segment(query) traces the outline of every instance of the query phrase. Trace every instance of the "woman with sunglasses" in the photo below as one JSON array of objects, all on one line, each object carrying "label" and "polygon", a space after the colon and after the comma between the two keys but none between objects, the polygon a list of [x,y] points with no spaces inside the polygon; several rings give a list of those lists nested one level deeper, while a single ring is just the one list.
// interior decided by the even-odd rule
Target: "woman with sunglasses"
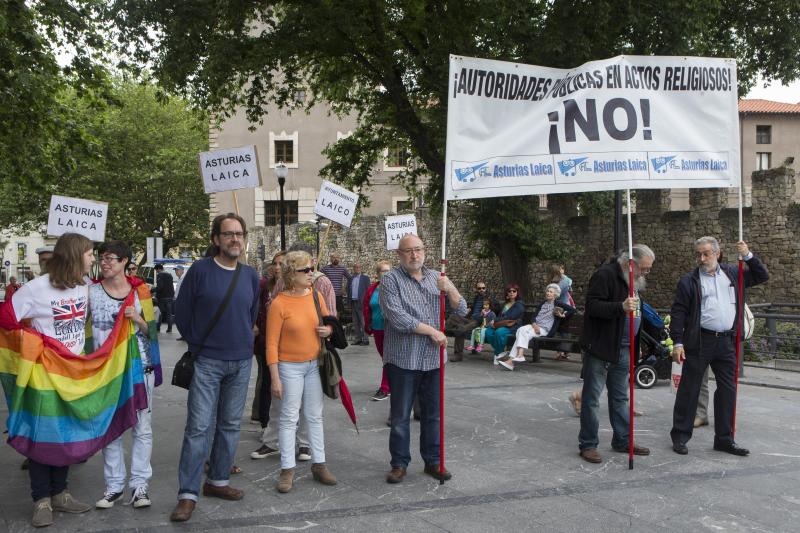
[{"label": "woman with sunglasses", "polygon": [[504,351],[506,342],[509,335],[514,335],[521,324],[524,311],[524,304],[519,298],[519,286],[513,283],[506,286],[505,295],[505,300],[500,313],[493,323],[487,327],[485,339],[494,349],[495,357],[494,364],[499,364],[497,360],[498,355]]},{"label": "woman with sunglasses", "polygon": [[[317,359],[320,348],[320,339],[329,337],[332,333],[332,326],[321,326],[312,290],[313,272],[311,256],[307,252],[296,251],[288,253],[280,267],[285,289],[275,297],[268,311],[266,327],[267,336],[267,360],[271,377],[271,389],[274,397],[281,400],[278,437],[281,460],[281,469],[277,489],[281,494],[292,490],[296,465],[294,452],[297,427],[301,408],[307,424],[312,455],[311,473],[315,480],[326,485],[334,485],[338,482],[325,465],[323,421],[323,394]],[[328,307],[323,298],[317,293],[321,316],[329,315]]]}]

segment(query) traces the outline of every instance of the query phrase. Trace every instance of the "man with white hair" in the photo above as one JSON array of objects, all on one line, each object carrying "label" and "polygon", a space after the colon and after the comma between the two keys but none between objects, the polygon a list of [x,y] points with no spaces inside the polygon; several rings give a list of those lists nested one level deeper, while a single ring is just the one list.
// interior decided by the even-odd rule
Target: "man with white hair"
[{"label": "man with white hair", "polygon": [[415,398],[419,397],[421,422],[420,429],[420,452],[425,463],[424,472],[438,479],[450,479],[451,475],[440,463],[439,405],[441,389],[439,379],[440,347],[446,345],[448,339],[441,330],[441,307],[440,292],[444,291],[450,305],[457,315],[464,316],[467,310],[466,301],[448,278],[424,266],[425,250],[422,240],[415,235],[406,235],[400,240],[397,252],[399,264],[381,278],[379,301],[385,321],[384,351],[383,355],[391,390],[390,437],[391,470],[387,476],[387,483],[403,482],[410,459],[410,415]]},{"label": "man with white hair", "polygon": [[[714,373],[717,387],[714,396],[715,434],[713,449],[740,456],[746,456],[750,451],[735,444],[732,431],[733,412],[736,400],[735,376],[737,369],[735,350],[737,326],[743,305],[738,288],[738,265],[719,263],[720,247],[716,238],[707,236],[697,239],[694,249],[698,267],[680,278],[671,312],[670,334],[674,342],[673,360],[683,364],[682,376],[675,399],[671,436],[674,452],[683,455],[688,453],[687,442],[691,439],[700,389],[704,374],[710,365]],[[744,240],[736,244],[738,255],[744,259],[743,287],[750,287],[767,281],[770,275],[762,262],[752,254]]]},{"label": "man with white hair", "polygon": [[[634,297],[629,296],[629,258],[627,250],[617,258],[600,266],[592,276],[587,287],[583,329],[581,337],[581,345],[584,351],[582,400],[583,404],[580,414],[579,448],[581,457],[589,463],[601,463],[602,459],[598,451],[599,401],[604,385],[608,388],[609,416],[613,432],[611,444],[613,450],[622,453],[629,453],[629,408],[628,387],[630,367],[630,347],[633,342],[635,353],[639,353],[639,334],[641,322],[641,300],[638,292],[645,288],[645,277],[650,271],[655,260],[655,253],[645,244],[633,245]],[[649,455],[650,449],[634,444],[633,454],[638,455]],[[629,315],[634,312],[634,339],[630,338]]]}]

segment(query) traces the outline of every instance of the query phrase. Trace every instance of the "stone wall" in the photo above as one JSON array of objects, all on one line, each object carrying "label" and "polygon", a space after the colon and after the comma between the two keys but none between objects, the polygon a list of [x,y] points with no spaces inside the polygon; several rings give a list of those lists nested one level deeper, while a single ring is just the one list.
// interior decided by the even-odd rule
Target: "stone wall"
[{"label": "stone wall", "polygon": [[[738,239],[738,211],[726,208],[726,191],[722,189],[691,189],[689,211],[669,211],[668,190],[637,190],[637,210],[632,221],[635,241],[649,245],[658,257],[648,280],[646,299],[658,307],[669,307],[679,276],[694,267],[692,244],[698,236],[713,235],[719,239],[723,249],[723,256],[735,262],[735,243]],[[796,186],[794,169],[781,168],[753,173],[752,207],[743,210],[744,237],[752,249],[768,266],[772,277],[768,283],[749,292],[749,301],[784,301],[800,302],[800,205],[791,202]],[[581,306],[586,283],[597,265],[612,255],[613,228],[610,220],[571,215],[577,211],[571,195],[550,195],[547,211],[561,228],[565,238],[580,246],[581,252],[567,263],[567,274],[573,279],[575,300]],[[467,240],[465,210],[452,202],[448,224],[448,273],[465,295],[472,295],[475,282],[485,280],[495,295],[501,294],[502,284],[499,261],[495,258],[476,259],[475,245]],[[348,229],[334,225],[329,232],[324,260],[328,257],[328,251],[337,253],[348,267],[358,260],[366,273],[373,277],[375,261],[386,258],[395,262],[395,252],[386,252],[383,217],[363,216]],[[441,250],[441,218],[433,219],[425,208],[416,212],[420,234],[426,243],[428,266],[437,269]],[[257,265],[256,244],[265,242],[267,259],[276,252],[279,227],[253,228],[250,238],[250,263]],[[545,262],[531,261],[529,273],[536,300],[543,291]],[[313,247],[314,227],[287,226],[287,242],[297,242],[299,230]]]}]

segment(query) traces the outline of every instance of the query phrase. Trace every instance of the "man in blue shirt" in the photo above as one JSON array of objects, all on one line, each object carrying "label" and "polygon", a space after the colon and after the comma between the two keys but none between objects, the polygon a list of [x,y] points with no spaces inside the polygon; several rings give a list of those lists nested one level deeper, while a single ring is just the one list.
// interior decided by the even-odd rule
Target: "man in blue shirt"
[{"label": "man in blue shirt", "polygon": [[[736,400],[735,376],[737,369],[735,350],[737,325],[743,305],[738,289],[738,266],[719,262],[720,248],[717,238],[706,236],[695,241],[695,254],[698,267],[680,278],[671,312],[670,334],[674,342],[673,361],[683,364],[682,374],[675,401],[671,434],[674,452],[684,455],[688,453],[687,443],[691,438],[702,379],[709,364],[714,372],[717,386],[714,398],[715,416],[715,428],[714,449],[739,456],[746,456],[750,451],[735,444],[732,429],[733,413]],[[743,273],[743,286],[749,287],[765,282],[769,277],[766,267],[750,252],[746,242],[738,241],[736,250],[746,263]]]},{"label": "man in blue shirt", "polygon": [[[214,256],[195,262],[185,276],[176,304],[176,325],[195,356],[194,372],[188,396],[186,424],[180,458],[178,503],[169,519],[179,522],[189,520],[196,504],[205,460],[209,459],[209,468],[202,490],[204,496],[233,500],[242,499],[244,492],[229,486],[230,473],[239,439],[241,419],[249,382],[254,344],[254,325],[257,316],[259,299],[259,280],[255,269],[238,262],[244,251],[247,233],[244,220],[238,215],[229,213],[215,218],[212,225],[211,240],[214,246]],[[229,301],[217,323],[209,332],[209,327],[235,276],[237,267],[240,271]],[[208,445],[211,441],[213,445],[209,456]]]},{"label": "man in blue shirt", "polygon": [[450,479],[451,474],[440,465],[439,403],[440,397],[439,369],[440,363],[440,347],[446,345],[448,339],[441,330],[441,291],[445,292],[447,300],[455,313],[461,316],[466,315],[466,302],[449,279],[424,266],[425,252],[423,242],[415,235],[406,235],[400,240],[397,252],[400,265],[381,277],[379,300],[385,323],[384,351],[383,356],[391,391],[391,427],[389,444],[392,468],[387,477],[387,483],[399,483],[404,479],[410,459],[410,416],[415,397],[419,398],[421,415],[420,436],[420,452],[425,463],[424,472],[436,478]]}]

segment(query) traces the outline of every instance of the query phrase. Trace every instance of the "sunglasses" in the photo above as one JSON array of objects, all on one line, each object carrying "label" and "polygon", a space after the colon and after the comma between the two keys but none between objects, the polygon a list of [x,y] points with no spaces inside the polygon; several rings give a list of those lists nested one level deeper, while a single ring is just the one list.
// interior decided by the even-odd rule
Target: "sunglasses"
[{"label": "sunglasses", "polygon": [[299,273],[303,273],[307,274],[314,271],[314,267],[306,267],[302,269],[295,269],[295,272]]},{"label": "sunglasses", "polygon": [[486,290],[486,287],[477,287],[477,290]]}]

